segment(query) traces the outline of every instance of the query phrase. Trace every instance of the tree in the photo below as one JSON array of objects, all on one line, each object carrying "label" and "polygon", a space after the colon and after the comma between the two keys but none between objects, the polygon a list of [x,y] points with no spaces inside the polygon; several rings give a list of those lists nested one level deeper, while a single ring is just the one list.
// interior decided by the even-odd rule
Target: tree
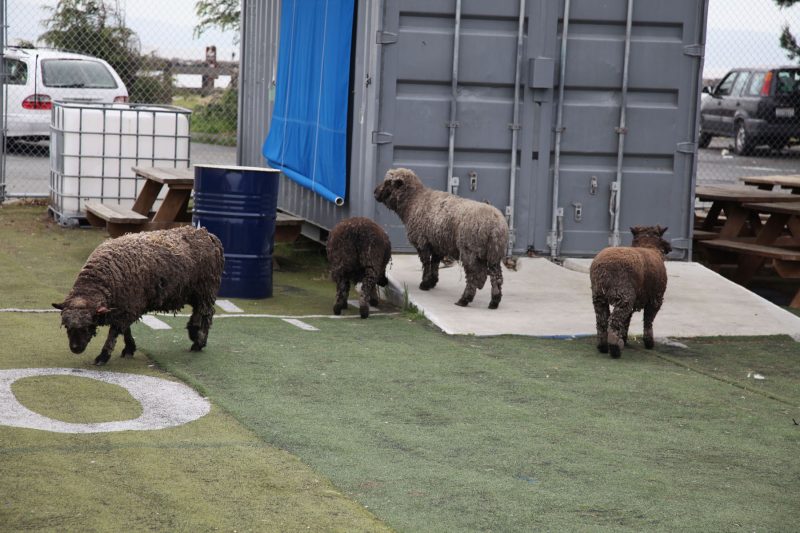
[{"label": "tree", "polygon": [[195,12],[201,20],[194,29],[195,35],[199,37],[204,32],[212,27],[218,27],[221,31],[232,30],[238,33],[240,28],[241,0],[198,0],[195,7]]},{"label": "tree", "polygon": [[[783,26],[780,38],[780,46],[786,50],[788,58],[792,60],[800,59],[800,46],[789,28],[788,23]],[[788,8],[799,2],[800,0],[775,0],[775,2],[781,9]]]},{"label": "tree", "polygon": [[140,45],[137,34],[124,24],[122,12],[108,5],[102,0],[60,0],[55,7],[46,7],[52,15],[42,23],[47,31],[38,37],[44,43],[53,47],[99,57],[107,61],[118,73],[127,87],[131,87],[136,79],[140,61]]}]

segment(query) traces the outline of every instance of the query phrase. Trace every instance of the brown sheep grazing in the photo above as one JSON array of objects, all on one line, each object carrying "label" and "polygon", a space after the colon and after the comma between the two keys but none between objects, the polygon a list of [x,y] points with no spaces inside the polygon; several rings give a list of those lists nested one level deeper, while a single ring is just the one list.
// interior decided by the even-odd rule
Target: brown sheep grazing
[{"label": "brown sheep grazing", "polygon": [[326,246],[332,280],[336,283],[336,301],[333,308],[334,315],[340,315],[342,310],[346,308],[350,284],[361,283],[361,295],[359,299],[360,318],[368,318],[370,305],[378,305],[377,285],[384,286],[388,284],[386,269],[391,257],[391,245],[388,235],[378,224],[365,217],[354,217],[338,222],[329,235]]},{"label": "brown sheep grazing", "polygon": [[[653,322],[662,304],[667,282],[665,257],[671,250],[670,244],[662,238],[668,228],[638,226],[630,228],[634,238],[631,247],[608,247],[597,254],[591,265],[590,276],[598,339],[597,349],[602,353],[610,352],[612,358],[620,357],[622,348],[627,342],[629,325],[633,312],[644,309],[644,342],[646,349],[654,348]],[[609,318],[609,306],[614,308]]]},{"label": "brown sheep grazing", "polygon": [[175,229],[129,234],[101,243],[92,253],[78,275],[73,287],[63,303],[53,303],[54,307],[61,310],[61,321],[67,332],[71,351],[76,354],[82,353],[100,326],[108,325],[110,329],[107,339],[94,363],[101,366],[108,361],[116,343],[118,335],[123,334],[125,344],[121,357],[132,357],[136,349],[130,326],[146,313],[151,311],[178,312],[186,303],[194,309],[187,325],[192,351],[199,351],[205,346],[214,311],[215,298],[220,285],[224,262],[222,246],[218,238],[205,230],[184,226]]},{"label": "brown sheep grazing", "polygon": [[446,257],[461,261],[466,275],[466,288],[456,305],[466,306],[473,300],[477,290],[482,289],[488,276],[491,282],[491,294],[490,309],[496,309],[501,301],[503,277],[501,264],[507,250],[509,239],[509,229],[505,219],[498,209],[490,205],[426,187],[413,171],[403,168],[396,168],[388,171],[383,182],[374,190],[375,199],[396,212],[405,225],[409,242],[415,247],[422,262],[423,272],[420,289],[429,290],[437,285],[439,262]]}]

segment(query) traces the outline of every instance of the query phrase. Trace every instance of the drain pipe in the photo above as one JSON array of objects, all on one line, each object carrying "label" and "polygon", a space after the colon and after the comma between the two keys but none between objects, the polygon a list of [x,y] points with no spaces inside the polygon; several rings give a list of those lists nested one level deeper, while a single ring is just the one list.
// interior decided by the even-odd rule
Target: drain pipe
[{"label": "drain pipe", "polygon": [[570,0],[565,0],[562,31],[560,58],[559,95],[557,110],[557,121],[555,131],[554,166],[552,201],[552,207],[551,230],[548,236],[547,243],[549,245],[551,258],[558,258],[560,246],[563,236],[563,208],[558,207],[560,172],[560,158],[562,134],[564,130],[563,123],[563,115],[568,35],[570,7]]},{"label": "drain pipe", "polygon": [[447,188],[452,194],[458,194],[458,177],[453,177],[454,167],[454,152],[455,130],[459,125],[457,121],[457,110],[458,88],[460,31],[462,4],[462,0],[457,0],[456,5],[453,52],[450,112],[450,119],[448,124],[449,132],[448,163]]},{"label": "drain pipe", "polygon": [[514,215],[515,205],[515,193],[517,166],[518,133],[520,128],[519,121],[519,101],[521,68],[523,52],[523,41],[526,0],[520,0],[517,42],[517,53],[515,71],[514,92],[513,115],[512,124],[509,125],[512,131],[511,160],[509,191],[509,204],[506,208],[506,215],[509,228],[509,240],[507,252],[508,257],[513,256],[513,248],[516,240],[515,235]]},{"label": "drain pipe", "polygon": [[626,118],[626,112],[629,78],[629,62],[632,26],[633,0],[628,0],[623,70],[620,117],[619,126],[616,130],[619,136],[618,141],[616,180],[612,185],[613,211],[613,219],[612,232],[608,243],[612,246],[619,246],[621,241],[619,227],[622,185],[622,178],[623,156],[625,138],[627,133]]}]

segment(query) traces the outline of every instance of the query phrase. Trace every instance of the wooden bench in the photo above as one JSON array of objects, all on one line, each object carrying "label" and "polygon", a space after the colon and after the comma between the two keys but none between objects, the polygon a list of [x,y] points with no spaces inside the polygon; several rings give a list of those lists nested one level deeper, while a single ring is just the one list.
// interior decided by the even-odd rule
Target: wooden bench
[{"label": "wooden bench", "polygon": [[786,248],[778,246],[767,246],[739,240],[719,239],[704,241],[703,246],[737,253],[747,255],[755,255],[770,259],[776,259],[781,261],[794,262],[800,262],[800,250],[792,248]]},{"label": "wooden bench", "polygon": [[98,202],[86,202],[85,207],[87,219],[91,225],[98,227],[106,227],[111,237],[117,237],[125,233],[130,232],[140,231],[143,225],[149,221],[148,217],[129,209],[116,204],[105,204]]}]

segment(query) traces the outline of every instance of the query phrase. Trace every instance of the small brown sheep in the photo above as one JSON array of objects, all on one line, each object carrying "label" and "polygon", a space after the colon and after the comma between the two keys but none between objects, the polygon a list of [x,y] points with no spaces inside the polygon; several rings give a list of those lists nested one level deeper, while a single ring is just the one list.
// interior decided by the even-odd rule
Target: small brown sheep
[{"label": "small brown sheep", "polygon": [[[590,276],[598,339],[597,349],[602,353],[609,353],[614,358],[620,357],[622,348],[627,342],[629,325],[633,312],[644,309],[644,342],[646,349],[654,348],[653,321],[662,304],[667,282],[665,257],[671,250],[670,244],[662,238],[668,228],[641,226],[631,227],[633,238],[632,247],[608,247],[597,254],[591,265]],[[609,306],[613,307],[609,321]]]},{"label": "small brown sheep", "polygon": [[336,283],[336,301],[333,308],[334,315],[340,315],[342,310],[347,307],[347,299],[351,283],[355,284],[361,282],[361,294],[359,300],[359,309],[361,318],[369,318],[369,305],[378,305],[378,295],[376,285],[387,286],[386,269],[391,257],[391,245],[388,235],[378,224],[365,217],[353,217],[339,222],[330,233],[326,246],[332,280]]},{"label": "small brown sheep", "polygon": [[488,276],[491,282],[491,294],[490,309],[496,309],[501,301],[503,277],[501,264],[507,250],[509,238],[509,229],[505,219],[498,209],[488,204],[460,197],[426,187],[413,171],[403,168],[396,168],[388,171],[383,182],[374,190],[375,199],[396,212],[405,225],[409,242],[415,247],[422,262],[423,272],[420,289],[429,290],[437,285],[439,262],[446,257],[461,261],[466,275],[466,288],[456,305],[466,306],[473,300],[477,290],[482,289]]},{"label": "small brown sheep", "polygon": [[219,239],[204,228],[196,229],[189,225],[174,229],[128,234],[102,243],[94,250],[79,273],[73,287],[64,301],[52,305],[61,311],[61,323],[67,330],[70,349],[75,354],[83,353],[99,326],[109,325],[109,335],[94,363],[101,366],[108,361],[115,346],[118,335],[123,334],[125,343],[121,357],[133,357],[136,347],[130,326],[146,313],[151,311],[178,312],[186,303],[194,309],[187,325],[192,351],[200,351],[206,345],[208,332],[212,322],[215,298],[220,285],[224,262],[223,249]]}]

